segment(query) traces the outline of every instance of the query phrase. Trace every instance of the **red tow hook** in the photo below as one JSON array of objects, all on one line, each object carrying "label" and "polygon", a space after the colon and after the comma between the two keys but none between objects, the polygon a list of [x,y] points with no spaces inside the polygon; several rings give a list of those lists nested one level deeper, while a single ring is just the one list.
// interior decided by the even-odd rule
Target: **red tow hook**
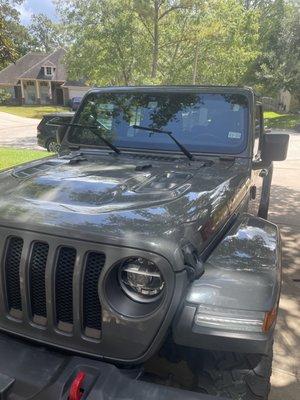
[{"label": "red tow hook", "polygon": [[78,372],[71,385],[71,388],[70,388],[68,400],[80,400],[83,394],[83,392],[82,385],[85,379],[86,375],[84,372]]}]

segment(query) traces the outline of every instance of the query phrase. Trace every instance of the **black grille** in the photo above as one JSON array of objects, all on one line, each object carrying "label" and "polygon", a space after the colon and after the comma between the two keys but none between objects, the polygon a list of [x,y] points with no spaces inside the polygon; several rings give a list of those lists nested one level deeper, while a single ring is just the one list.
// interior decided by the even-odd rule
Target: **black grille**
[{"label": "black grille", "polygon": [[87,257],[86,261],[86,265],[83,286],[83,326],[86,331],[87,328],[94,329],[100,331],[101,329],[101,308],[99,299],[98,288],[99,277],[105,262],[105,255],[102,253],[94,252],[90,252]]},{"label": "black grille", "polygon": [[45,243],[39,242],[35,242],[32,248],[32,252],[30,264],[30,283],[31,305],[32,316],[40,316],[45,318],[47,317],[46,306],[46,290],[45,273],[48,254],[49,249],[49,245]]},{"label": "black grille", "polygon": [[56,318],[58,323],[62,322],[70,324],[73,324],[73,275],[76,256],[76,250],[71,247],[60,247],[59,253],[57,262],[55,278],[56,310]]},{"label": "black grille", "polygon": [[[0,326],[3,321],[8,325],[12,323],[12,317],[24,322],[24,330],[31,330],[33,337],[40,338],[39,333],[43,331],[43,335],[47,335],[48,331],[50,341],[59,335],[69,334],[70,337],[75,337],[85,343],[91,343],[90,339],[101,340],[102,311],[98,291],[100,275],[106,260],[106,255],[102,252],[95,249],[94,245],[83,242],[79,247],[61,243],[59,238],[52,241],[45,234],[38,237],[30,233],[30,241],[25,241],[21,234],[4,234],[6,240],[5,255],[0,273],[0,292],[3,288],[7,308],[5,316],[0,315]],[[18,325],[22,331],[22,323]],[[75,263],[80,261],[80,265]]]},{"label": "black grille", "polygon": [[23,239],[16,237],[11,237],[8,242],[5,264],[6,286],[8,307],[10,311],[13,309],[22,311],[22,305],[20,287],[20,278],[19,274],[22,250],[23,248]]}]

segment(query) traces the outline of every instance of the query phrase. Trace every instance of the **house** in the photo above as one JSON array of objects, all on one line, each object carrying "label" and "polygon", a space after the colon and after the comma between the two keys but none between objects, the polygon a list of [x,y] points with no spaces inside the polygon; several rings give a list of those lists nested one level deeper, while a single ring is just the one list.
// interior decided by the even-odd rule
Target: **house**
[{"label": "house", "polygon": [[277,92],[277,96],[271,97],[262,97],[262,101],[265,111],[273,111],[287,113],[291,112],[292,113],[299,113],[300,107],[300,95],[292,94],[289,90],[283,89]]},{"label": "house", "polygon": [[29,52],[14,63],[9,65],[0,72],[0,90],[4,89],[11,94],[10,102],[16,104],[46,104],[67,105],[70,99],[77,96],[82,96],[87,92],[89,88],[84,82],[76,81],[69,81],[67,78],[67,72],[64,63],[65,49],[59,48],[50,53],[45,53]]}]

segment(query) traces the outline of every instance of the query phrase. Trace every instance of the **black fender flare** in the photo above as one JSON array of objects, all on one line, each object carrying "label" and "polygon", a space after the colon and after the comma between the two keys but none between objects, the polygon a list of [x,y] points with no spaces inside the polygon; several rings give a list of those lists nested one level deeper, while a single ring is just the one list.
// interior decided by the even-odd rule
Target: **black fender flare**
[{"label": "black fender flare", "polygon": [[[219,329],[199,329],[194,320],[197,309],[200,305],[214,308],[238,311],[251,315],[255,313],[265,314],[277,309],[281,290],[281,243],[279,230],[277,226],[261,218],[246,214],[242,214],[223,238],[204,264],[205,272],[200,278],[191,283],[188,289],[184,304],[177,317],[173,326],[173,336],[176,343],[194,347],[224,350],[265,353],[268,349],[268,345],[272,339],[274,327],[267,333],[262,332],[253,334],[238,331],[234,332],[223,331]],[[252,341],[253,346],[248,344]]]}]

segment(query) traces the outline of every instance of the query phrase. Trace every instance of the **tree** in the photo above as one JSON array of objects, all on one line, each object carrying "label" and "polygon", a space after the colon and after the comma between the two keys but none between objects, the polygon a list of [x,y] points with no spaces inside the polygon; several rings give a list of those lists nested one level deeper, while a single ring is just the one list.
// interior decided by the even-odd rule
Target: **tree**
[{"label": "tree", "polygon": [[211,0],[200,5],[196,13],[190,13],[185,31],[185,37],[183,41],[178,40],[178,50],[175,59],[176,60],[170,71],[169,82],[178,83],[221,84],[237,84],[241,83],[250,62],[256,58],[258,54],[257,48],[258,34],[258,24],[256,12],[251,11],[245,11],[242,4],[234,0]]},{"label": "tree", "polygon": [[32,49],[48,52],[64,44],[64,39],[62,25],[55,23],[44,14],[37,14],[33,15],[31,24],[29,30],[32,40]]},{"label": "tree", "polygon": [[73,39],[68,52],[67,63],[70,77],[76,79],[86,78],[91,84],[106,85],[131,84],[133,80],[138,81],[143,74],[142,68],[145,66],[148,55],[146,54],[141,30],[137,20],[132,15],[130,9],[132,4],[131,0],[104,0],[100,2],[92,0],[87,3],[80,0],[66,2],[60,5],[59,9],[67,29],[67,36]]},{"label": "tree", "polygon": [[29,36],[27,30],[20,23],[19,17],[19,13],[15,7],[17,4],[21,4],[23,0],[17,0],[13,1],[5,0],[0,0],[0,69],[1,69],[11,62],[13,62],[27,51],[29,43]]},{"label": "tree", "polygon": [[295,92],[299,75],[300,43],[300,18],[299,7],[292,3],[282,0],[276,0],[259,4],[257,8],[260,14],[259,21],[260,28],[259,33],[259,41],[261,45],[261,52],[254,62],[249,65],[249,70],[246,78],[249,83],[256,86],[262,92],[269,95],[274,95],[281,89],[286,89]]},{"label": "tree", "polygon": [[296,19],[293,6],[284,0],[139,0],[65,0],[58,0],[58,8],[71,44],[66,58],[70,76],[75,79],[86,78],[90,83],[101,85],[146,84],[150,83],[175,84],[193,83],[204,84],[253,84],[266,90],[285,87],[295,87],[298,54],[296,50],[299,24]]},{"label": "tree", "polygon": [[0,16],[0,68],[4,66],[5,66],[6,63],[12,62],[16,59],[17,55],[17,53],[12,39],[9,35],[6,22],[2,16]]},{"label": "tree", "polygon": [[168,18],[171,13],[186,10],[192,11],[198,1],[176,0],[178,1],[166,0],[135,0],[133,3],[132,10],[138,17],[145,28],[145,32],[148,34],[152,49],[152,55],[151,78],[156,78],[158,66],[161,32],[169,20]]},{"label": "tree", "polygon": [[[72,78],[88,77],[91,82],[99,84],[177,83],[207,82],[224,83],[237,81],[244,72],[244,66],[257,54],[253,49],[256,45],[257,24],[250,11],[245,13],[242,5],[235,0],[211,0],[210,2],[198,0],[146,0],[104,0],[100,2],[92,0],[88,3],[82,0],[69,0],[59,4],[59,9],[72,41],[67,58],[68,67]],[[232,52],[237,55],[232,61]],[[252,22],[254,26],[249,28]]]}]

